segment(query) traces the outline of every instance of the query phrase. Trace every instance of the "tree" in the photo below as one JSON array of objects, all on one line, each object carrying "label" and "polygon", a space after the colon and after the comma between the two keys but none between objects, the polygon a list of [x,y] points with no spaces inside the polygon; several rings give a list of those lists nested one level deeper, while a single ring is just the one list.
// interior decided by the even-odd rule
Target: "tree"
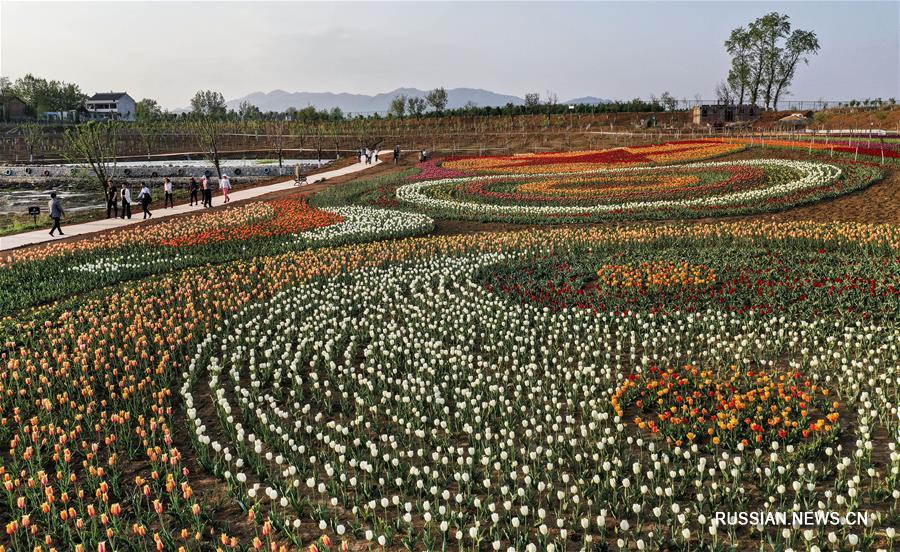
[{"label": "tree", "polygon": [[221,93],[209,90],[204,91],[198,91],[191,100],[191,107],[194,114],[208,117],[219,118],[224,117],[227,112],[224,98]]},{"label": "tree", "polygon": [[424,112],[426,108],[426,102],[424,98],[412,96],[407,99],[407,108],[409,113],[417,118],[419,118]]},{"label": "tree", "polygon": [[777,106],[780,96],[786,93],[792,82],[795,75],[797,66],[801,62],[808,65],[809,61],[809,56],[817,53],[820,47],[817,37],[814,32],[797,29],[787,38],[785,46],[780,57],[776,60],[775,81],[775,89],[772,98],[772,107],[777,110]]},{"label": "tree", "polygon": [[448,95],[446,91],[442,86],[427,93],[426,98],[425,98],[428,104],[436,111],[440,114],[445,108],[448,101]]},{"label": "tree", "polygon": [[540,93],[526,93],[524,99],[526,107],[533,108],[540,106]]},{"label": "tree", "polygon": [[137,134],[140,141],[146,153],[148,161],[151,159],[152,149],[156,142],[159,129],[159,127],[153,123],[145,120],[142,123],[140,120],[135,124],[131,126]]},{"label": "tree", "polygon": [[678,105],[678,100],[667,91],[664,91],[661,95],[658,100],[659,104],[663,106],[667,111],[673,111],[677,109]]},{"label": "tree", "polygon": [[791,34],[791,24],[788,15],[772,12],[757,19],[747,26],[734,29],[725,43],[726,50],[733,58],[727,81],[737,101],[742,104],[746,94],[751,104],[757,104],[761,98],[765,108],[776,107],[778,98],[787,92],[800,62],[807,63],[810,55],[818,51],[819,45],[815,32],[796,30]]},{"label": "tree", "polygon": [[163,113],[161,108],[156,100],[148,98],[145,98],[136,103],[135,115],[137,120],[143,122],[149,121],[161,117]]},{"label": "tree", "polygon": [[551,114],[558,102],[558,97],[556,93],[548,90],[545,94],[545,101],[547,108],[547,124],[549,125],[551,121]]},{"label": "tree", "polygon": [[389,109],[389,115],[398,117],[402,119],[406,112],[407,100],[408,100],[406,95],[400,94],[402,95],[395,96],[391,101]]},{"label": "tree", "polygon": [[280,118],[272,122],[268,123],[266,132],[272,139],[272,146],[278,160],[279,168],[279,174],[283,173],[282,172],[286,133],[287,129],[287,122],[283,119]]},{"label": "tree", "polygon": [[730,105],[734,104],[734,97],[732,88],[728,84],[724,82],[720,82],[716,87],[716,93],[718,102],[726,105]]},{"label": "tree", "polygon": [[66,130],[63,154],[71,163],[86,163],[96,178],[102,190],[106,189],[107,182],[115,176],[117,156],[119,123],[112,121],[90,121]]},{"label": "tree", "polygon": [[223,122],[212,116],[200,116],[190,122],[191,133],[197,141],[203,151],[205,158],[215,167],[217,178],[221,178],[220,157],[224,126]]},{"label": "tree", "polygon": [[328,118],[333,121],[342,121],[344,118],[344,114],[340,107],[336,107],[332,108],[328,114]]},{"label": "tree", "polygon": [[24,102],[28,105],[32,112],[36,115],[49,111],[73,111],[84,110],[87,97],[76,84],[48,80],[28,74],[18,79],[10,87],[11,91]]},{"label": "tree", "polygon": [[33,162],[35,152],[43,146],[44,138],[44,133],[43,128],[40,124],[34,123],[26,123],[19,127],[23,135],[23,137],[29,157],[29,162]]},{"label": "tree", "polygon": [[257,119],[262,119],[262,112],[258,107],[245,100],[239,104],[238,111],[238,116],[241,121]]}]

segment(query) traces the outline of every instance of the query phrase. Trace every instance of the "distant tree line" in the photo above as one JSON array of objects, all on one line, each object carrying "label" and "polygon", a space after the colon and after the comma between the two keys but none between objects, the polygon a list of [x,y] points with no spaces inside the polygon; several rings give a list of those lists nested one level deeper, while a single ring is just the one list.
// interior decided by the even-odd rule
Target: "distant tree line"
[{"label": "distant tree line", "polygon": [[0,77],[0,96],[13,95],[25,103],[28,115],[36,118],[47,112],[73,111],[82,113],[86,112],[85,104],[87,97],[76,84],[36,77],[30,73],[12,82],[8,77]]}]

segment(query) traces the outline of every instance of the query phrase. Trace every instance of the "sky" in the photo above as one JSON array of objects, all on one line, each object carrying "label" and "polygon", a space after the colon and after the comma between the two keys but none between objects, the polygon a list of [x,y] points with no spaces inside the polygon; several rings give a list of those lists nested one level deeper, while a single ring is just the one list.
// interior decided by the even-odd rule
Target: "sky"
[{"label": "sky", "polygon": [[15,79],[28,73],[79,84],[84,92],[126,91],[136,99],[155,98],[165,109],[185,108],[196,90],[213,88],[230,100],[257,91],[384,93],[400,87],[472,87],[521,96],[528,92],[554,91],[561,101],[583,95],[614,99],[645,98],[668,90],[677,98],[714,98],[715,85],[726,77],[730,61],[722,45],[731,30],[773,10],[788,14],[794,27],[817,32],[822,49],[809,66],[800,68],[789,99],[802,100],[900,97],[900,2],[549,2],[381,3],[331,2],[17,2],[2,0],[0,4],[0,75]]}]

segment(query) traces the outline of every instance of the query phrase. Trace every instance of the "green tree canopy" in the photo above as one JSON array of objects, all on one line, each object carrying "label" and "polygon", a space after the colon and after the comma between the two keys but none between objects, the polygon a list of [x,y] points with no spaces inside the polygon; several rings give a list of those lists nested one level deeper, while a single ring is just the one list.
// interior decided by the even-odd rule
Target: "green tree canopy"
[{"label": "green tree canopy", "polygon": [[227,113],[224,97],[220,92],[209,90],[202,90],[197,92],[191,100],[191,108],[193,113],[199,115],[218,118],[224,117]]},{"label": "green tree canopy", "polygon": [[762,103],[764,107],[776,109],[780,97],[787,93],[800,63],[807,64],[810,56],[818,52],[820,46],[815,32],[797,29],[793,31],[788,15],[772,12],[757,19],[747,26],[734,29],[725,43],[726,51],[733,57],[727,80],[735,100],[742,104],[745,96],[751,104]]},{"label": "green tree canopy", "polygon": [[14,82],[8,89],[25,103],[36,116],[48,111],[71,111],[84,110],[87,97],[76,84],[46,79],[27,74]]}]

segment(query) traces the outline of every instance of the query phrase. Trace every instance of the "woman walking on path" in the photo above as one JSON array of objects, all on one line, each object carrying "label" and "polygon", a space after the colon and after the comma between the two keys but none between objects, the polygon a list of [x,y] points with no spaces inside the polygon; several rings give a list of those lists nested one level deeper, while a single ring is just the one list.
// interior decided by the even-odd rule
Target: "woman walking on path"
[{"label": "woman walking on path", "polygon": [[191,177],[189,185],[190,195],[190,205],[200,204],[199,197],[199,185],[195,178]]},{"label": "woman walking on path", "polygon": [[121,190],[121,197],[122,205],[121,218],[124,219],[126,218],[131,219],[131,195],[130,188],[127,187],[127,183],[123,182]]},{"label": "woman walking on path", "polygon": [[51,192],[49,203],[49,211],[50,217],[53,221],[53,225],[50,232],[50,236],[54,236],[54,231],[59,230],[60,236],[64,235],[60,226],[60,220],[64,213],[61,203],[57,196],[56,192]]},{"label": "woman walking on path", "polygon": [[224,204],[230,202],[229,193],[232,188],[230,179],[227,174],[222,176],[220,186],[223,192]]},{"label": "woman walking on path", "polygon": [[106,217],[111,219],[111,213],[113,218],[118,218],[118,190],[114,185],[113,180],[109,179],[107,182],[106,192],[107,206],[107,212]]},{"label": "woman walking on path", "polygon": [[144,215],[143,219],[147,219],[148,217],[152,217],[152,213],[150,212],[149,207],[152,201],[152,198],[150,190],[146,183],[142,183],[142,188],[139,194],[138,198],[141,202],[142,207]]},{"label": "woman walking on path", "polygon": [[173,191],[173,187],[172,183],[167,176],[164,181],[164,190],[165,194],[164,201],[164,208],[168,208],[170,206],[174,208]]}]

